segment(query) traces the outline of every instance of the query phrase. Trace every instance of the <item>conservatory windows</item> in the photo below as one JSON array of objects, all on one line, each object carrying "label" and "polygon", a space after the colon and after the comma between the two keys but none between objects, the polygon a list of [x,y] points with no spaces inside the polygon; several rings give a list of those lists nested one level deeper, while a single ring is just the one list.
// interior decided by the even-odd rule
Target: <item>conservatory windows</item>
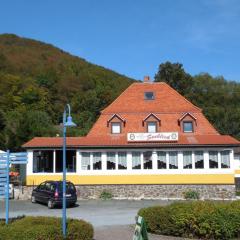
[{"label": "conservatory windows", "polygon": [[115,152],[108,152],[107,155],[107,170],[115,170],[116,168],[116,156]]},{"label": "conservatory windows", "polygon": [[101,152],[93,152],[92,157],[93,155],[93,170],[101,170],[102,168],[102,156]]},{"label": "conservatory windows", "polygon": [[195,156],[195,169],[203,169],[204,167],[204,158],[203,151],[195,151],[194,158]]},{"label": "conservatory windows", "polygon": [[122,170],[127,169],[127,156],[126,152],[119,152],[118,155],[118,169],[124,169]]},{"label": "conservatory windows", "polygon": [[160,151],[162,152],[157,152],[157,168],[160,169],[166,169],[167,165],[166,156],[166,152]]},{"label": "conservatory windows", "polygon": [[218,152],[216,151],[209,151],[209,168],[218,168]]},{"label": "conservatory windows", "polygon": [[224,150],[226,151],[221,151],[221,168],[230,168],[230,151],[228,150]]},{"label": "conservatory windows", "polygon": [[186,169],[192,169],[193,165],[192,167],[192,152],[190,151],[184,151],[183,154],[183,168]]},{"label": "conservatory windows", "polygon": [[141,152],[132,152],[132,169],[141,169]]},{"label": "conservatory windows", "polygon": [[169,152],[169,169],[178,169],[178,152],[174,152],[176,151],[172,152]]}]

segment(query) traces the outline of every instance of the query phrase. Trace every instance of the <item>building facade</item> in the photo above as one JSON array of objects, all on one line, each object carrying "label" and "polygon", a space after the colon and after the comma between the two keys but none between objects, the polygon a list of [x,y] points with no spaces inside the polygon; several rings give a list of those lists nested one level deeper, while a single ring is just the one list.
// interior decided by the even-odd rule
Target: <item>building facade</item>
[{"label": "building facade", "polygon": [[[198,191],[203,198],[233,198],[235,193],[235,174],[237,174],[236,164],[234,158],[234,148],[240,146],[240,142],[230,136],[220,135],[204,116],[201,109],[194,105],[165,83],[142,82],[144,83],[134,83],[123,92],[120,96],[101,112],[100,116],[86,137],[67,137],[67,179],[77,184],[81,197],[96,197],[104,190],[111,191],[115,197],[124,198],[182,198],[184,193],[190,189]],[[28,150],[27,185],[35,185],[47,180],[62,179],[62,137],[52,138],[35,138],[23,145]]]}]

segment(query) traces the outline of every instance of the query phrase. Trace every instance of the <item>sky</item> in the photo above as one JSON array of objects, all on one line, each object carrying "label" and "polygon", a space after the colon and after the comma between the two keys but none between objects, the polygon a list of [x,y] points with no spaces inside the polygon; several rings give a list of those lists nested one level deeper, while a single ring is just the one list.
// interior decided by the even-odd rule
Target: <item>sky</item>
[{"label": "sky", "polygon": [[0,33],[13,33],[23,37],[31,38],[52,44],[72,54],[83,58],[93,63],[113,70],[130,77],[140,80],[147,74],[153,79],[160,64],[167,61],[182,63],[185,71],[193,75],[206,72],[214,76],[223,76],[229,80],[240,81],[240,0],[234,0],[116,0],[6,0],[2,0],[0,6]]}]

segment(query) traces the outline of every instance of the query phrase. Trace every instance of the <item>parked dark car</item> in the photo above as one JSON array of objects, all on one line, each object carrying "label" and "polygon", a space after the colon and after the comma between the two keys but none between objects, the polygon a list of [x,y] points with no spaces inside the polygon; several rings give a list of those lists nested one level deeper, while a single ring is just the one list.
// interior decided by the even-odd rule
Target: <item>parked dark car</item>
[{"label": "parked dark car", "polygon": [[[40,202],[46,204],[47,204],[48,208],[53,208],[56,206],[61,206],[62,204],[62,194],[63,182],[61,181],[45,181],[33,190],[31,199],[32,203]],[[72,183],[68,181],[66,183],[66,205],[69,206],[73,206],[76,204],[77,198],[76,189],[73,183]]]}]

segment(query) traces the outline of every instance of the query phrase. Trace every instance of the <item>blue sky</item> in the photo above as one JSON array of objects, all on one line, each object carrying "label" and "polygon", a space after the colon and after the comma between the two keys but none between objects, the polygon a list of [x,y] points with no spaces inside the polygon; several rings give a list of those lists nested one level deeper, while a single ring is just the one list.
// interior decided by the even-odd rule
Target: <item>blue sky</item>
[{"label": "blue sky", "polygon": [[153,79],[159,64],[166,61],[179,62],[183,64],[186,71],[194,75],[203,72],[208,72],[214,76],[223,75],[226,79],[240,81],[240,0],[234,0],[126,0],[37,0],[9,0],[1,2],[0,27],[0,33],[14,33],[21,36],[37,39],[54,45],[72,54],[82,57],[91,62],[106,67],[136,79],[142,79],[144,75],[150,75]]}]

